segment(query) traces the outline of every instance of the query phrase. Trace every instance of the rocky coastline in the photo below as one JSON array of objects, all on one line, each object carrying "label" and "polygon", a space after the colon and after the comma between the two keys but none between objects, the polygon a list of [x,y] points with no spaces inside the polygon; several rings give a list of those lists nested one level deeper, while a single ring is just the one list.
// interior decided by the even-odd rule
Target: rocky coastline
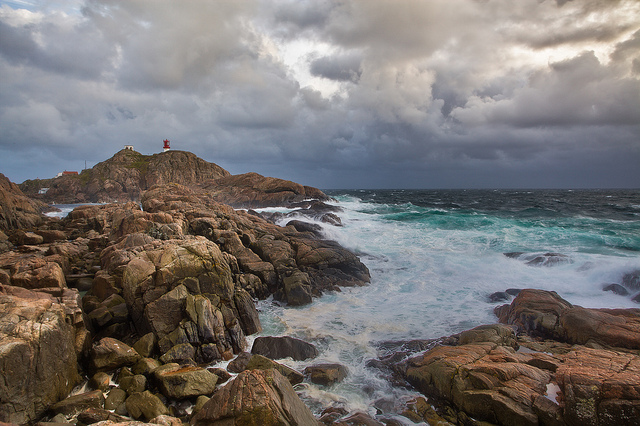
[{"label": "rocky coastline", "polygon": [[[40,214],[46,205],[25,195],[17,186],[1,176],[2,213],[0,232],[0,423],[33,424],[292,425],[398,425],[424,422],[431,425],[591,425],[640,424],[640,309],[587,309],[572,305],[552,292],[528,289],[517,291],[511,303],[495,308],[497,322],[440,339],[381,343],[378,357],[367,364],[396,385],[410,388],[423,395],[390,410],[380,409],[378,415],[346,412],[342,406],[329,406],[314,415],[294,390],[302,382],[330,387],[350,373],[340,364],[313,364],[300,373],[277,361],[285,358],[313,360],[319,352],[312,344],[289,337],[258,336],[249,348],[247,337],[262,332],[255,301],[273,297],[275,302],[297,307],[343,287],[368,285],[369,272],[356,255],[333,242],[323,239],[317,228],[295,218],[304,214],[340,227],[339,212],[323,203],[329,198],[317,189],[254,174],[233,176],[185,155],[144,158],[121,152],[87,175],[129,176],[129,183],[108,186],[118,203],[79,206],[63,219],[46,218]],[[75,201],[87,200],[92,179],[65,177],[67,191],[77,191]],[[178,174],[157,159],[196,161],[198,172]],[[263,215],[249,209],[269,205],[285,205],[299,210],[293,215]],[[224,361],[225,368],[209,367]]]}]

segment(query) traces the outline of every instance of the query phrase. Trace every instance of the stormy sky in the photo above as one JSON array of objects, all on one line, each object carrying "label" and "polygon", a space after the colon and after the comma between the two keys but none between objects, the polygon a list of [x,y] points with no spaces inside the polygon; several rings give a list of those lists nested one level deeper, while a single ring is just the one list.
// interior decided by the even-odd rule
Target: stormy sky
[{"label": "stormy sky", "polygon": [[15,182],[93,166],[129,144],[144,155],[162,151],[162,139],[169,138],[174,149],[187,150],[236,174],[252,171],[322,188],[527,188],[640,187],[640,2],[636,0],[247,0],[236,1],[112,0],[0,1],[0,171]]}]

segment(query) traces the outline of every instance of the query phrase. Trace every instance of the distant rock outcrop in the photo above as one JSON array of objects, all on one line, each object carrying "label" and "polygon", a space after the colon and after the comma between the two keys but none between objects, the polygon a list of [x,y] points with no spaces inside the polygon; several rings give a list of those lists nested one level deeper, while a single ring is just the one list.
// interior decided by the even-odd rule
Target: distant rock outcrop
[{"label": "distant rock outcrop", "polygon": [[[214,163],[210,163],[189,152],[181,151],[169,151],[152,155],[144,155],[129,149],[123,149],[107,160],[97,164],[93,168],[84,170],[78,175],[64,175],[56,178],[44,180],[29,180],[19,185],[26,195],[48,202],[64,203],[115,202],[138,201],[142,191],[158,184],[175,183],[190,185],[207,180],[228,176],[230,173]],[[45,194],[38,193],[41,188],[49,188]]]},{"label": "distant rock outcrop", "polygon": [[[81,172],[77,175],[64,175],[56,178],[43,180],[27,180],[20,185],[21,190],[30,197],[49,203],[69,204],[76,203],[98,203],[140,201],[141,193],[157,185],[177,184],[189,187],[199,187],[205,189],[213,200],[239,208],[254,208],[278,206],[285,206],[307,200],[318,200],[325,201],[331,199],[318,189],[281,179],[261,176],[255,172],[232,176],[228,171],[217,165],[206,161],[189,152],[181,151],[169,151],[152,155],[144,155],[130,149],[123,149],[109,159]],[[49,188],[44,194],[39,192],[44,188]]]},{"label": "distant rock outcrop", "polygon": [[280,206],[285,206],[311,199],[325,201],[331,199],[317,188],[302,185],[286,180],[268,177],[253,172],[225,177],[204,184],[203,188],[218,202],[231,205],[236,208],[254,208]]}]

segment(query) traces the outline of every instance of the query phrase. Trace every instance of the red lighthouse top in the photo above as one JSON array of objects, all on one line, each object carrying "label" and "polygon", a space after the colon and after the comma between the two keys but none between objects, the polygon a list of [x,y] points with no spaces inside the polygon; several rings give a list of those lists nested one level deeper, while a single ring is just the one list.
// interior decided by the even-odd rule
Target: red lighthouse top
[{"label": "red lighthouse top", "polygon": [[163,141],[164,145],[163,147],[165,150],[170,149],[170,141],[167,139],[166,139]]}]

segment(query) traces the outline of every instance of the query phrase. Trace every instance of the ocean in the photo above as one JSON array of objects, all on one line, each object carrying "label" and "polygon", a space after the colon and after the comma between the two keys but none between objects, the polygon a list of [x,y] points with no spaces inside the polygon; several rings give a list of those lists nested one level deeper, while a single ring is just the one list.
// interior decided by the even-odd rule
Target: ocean
[{"label": "ocean", "polygon": [[[349,411],[363,411],[373,415],[392,412],[405,401],[418,395],[410,390],[392,386],[378,369],[368,366],[368,362],[384,353],[383,342],[444,337],[483,324],[495,323],[494,307],[511,301],[491,302],[487,296],[513,288],[535,288],[555,291],[571,303],[587,307],[640,308],[640,304],[631,300],[635,293],[623,296],[602,290],[605,284],[622,282],[624,275],[640,270],[640,190],[543,190],[521,191],[489,190],[342,190],[326,192],[336,200],[343,226],[339,227],[320,223],[326,237],[357,253],[371,272],[371,283],[366,287],[348,288],[326,294],[304,307],[285,307],[269,299],[257,303],[264,331],[259,335],[290,335],[312,343],[321,351],[318,358],[306,361],[279,360],[301,372],[307,366],[319,363],[341,363],[349,369],[349,376],[341,383],[328,388],[304,383],[295,388],[317,415],[325,405],[341,405]],[[56,215],[63,216],[75,206],[61,206],[63,211]],[[556,260],[544,267],[535,259]],[[400,424],[414,424],[401,417],[395,417]],[[257,335],[249,336],[249,346]]]},{"label": "ocean", "polygon": [[340,363],[348,367],[350,374],[344,382],[327,388],[304,384],[298,388],[308,405],[317,410],[324,404],[337,404],[374,415],[415,396],[411,391],[394,387],[375,369],[366,365],[381,354],[382,343],[388,341],[436,338],[453,334],[483,324],[495,323],[494,307],[511,301],[491,302],[487,296],[513,288],[535,288],[555,291],[569,302],[586,307],[640,308],[640,304],[631,300],[635,293],[623,296],[602,289],[605,284],[621,283],[624,275],[640,270],[640,190],[536,190],[526,191],[480,190],[341,190],[327,192],[341,209],[342,228],[322,224],[326,238],[333,239],[358,254],[371,272],[371,285],[326,294],[304,307],[283,307],[269,300],[259,302],[258,306],[264,330],[261,335],[290,335],[314,343],[321,351],[319,358],[301,362],[281,361],[301,371],[308,365],[327,362]]}]

